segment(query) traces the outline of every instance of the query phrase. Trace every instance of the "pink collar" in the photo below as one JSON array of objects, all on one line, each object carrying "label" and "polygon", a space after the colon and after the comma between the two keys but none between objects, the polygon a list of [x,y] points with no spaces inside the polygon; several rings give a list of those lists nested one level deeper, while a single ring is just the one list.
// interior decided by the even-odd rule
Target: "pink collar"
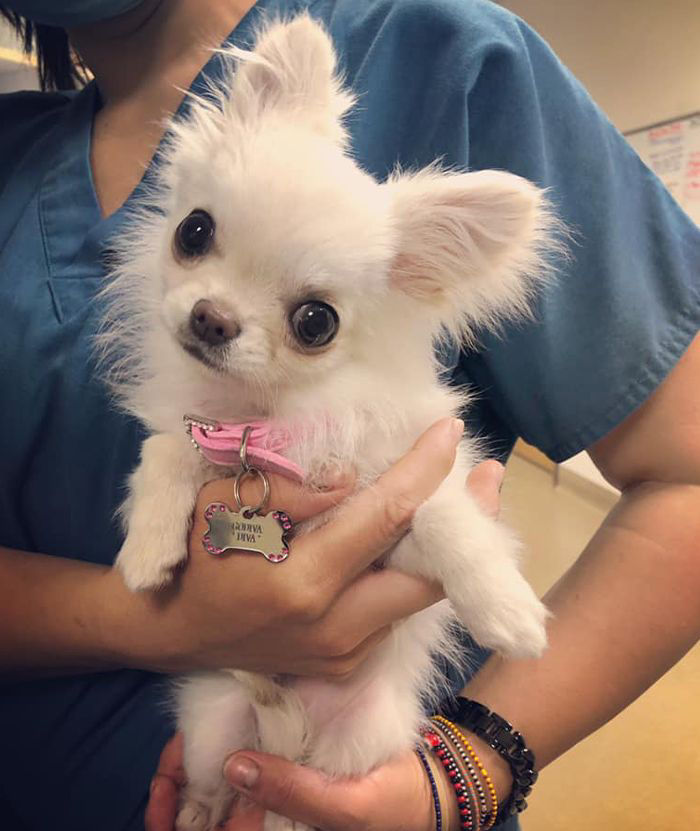
[{"label": "pink collar", "polygon": [[277,473],[300,482],[304,480],[304,471],[280,453],[292,446],[292,435],[283,428],[275,427],[268,421],[254,421],[238,424],[211,421],[197,416],[184,416],[187,431],[195,445],[206,459],[214,464],[232,467],[240,467],[240,450],[244,431],[246,427],[252,428],[249,434],[247,446],[247,458],[252,465],[266,471]]}]

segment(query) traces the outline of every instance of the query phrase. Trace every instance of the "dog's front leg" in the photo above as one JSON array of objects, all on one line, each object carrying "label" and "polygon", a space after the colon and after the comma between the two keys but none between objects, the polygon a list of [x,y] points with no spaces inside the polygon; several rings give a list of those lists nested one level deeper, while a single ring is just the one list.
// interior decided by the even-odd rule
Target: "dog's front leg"
[{"label": "dog's front leg", "polygon": [[174,434],[157,434],[148,438],[143,444],[140,464],[129,479],[129,496],[120,510],[128,533],[116,561],[127,585],[133,591],[160,588],[170,581],[174,569],[186,559],[190,519],[199,489],[208,480],[212,478],[211,468],[194,449],[186,436]]},{"label": "dog's front leg", "polygon": [[411,531],[393,551],[390,562],[393,566],[437,580],[441,583],[458,617],[479,644],[512,657],[531,657],[540,655],[546,645],[545,622],[549,614],[518,569],[520,545],[514,534],[503,524],[485,514],[463,486],[467,468],[459,463],[433,495],[416,512]]}]

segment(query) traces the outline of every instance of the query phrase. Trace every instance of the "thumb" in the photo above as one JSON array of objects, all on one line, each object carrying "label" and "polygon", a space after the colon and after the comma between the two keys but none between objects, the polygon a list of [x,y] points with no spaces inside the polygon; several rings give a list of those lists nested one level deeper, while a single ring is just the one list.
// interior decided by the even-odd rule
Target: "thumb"
[{"label": "thumb", "polygon": [[233,754],[224,765],[224,776],[231,786],[249,800],[277,814],[312,827],[323,828],[327,831],[335,831],[338,827],[338,812],[352,816],[350,809],[354,790],[351,782],[335,782],[319,771],[293,763],[276,756],[246,751]]},{"label": "thumb", "polygon": [[415,512],[422,503],[432,495],[452,469],[464,426],[462,420],[446,418],[434,424],[424,432],[411,449],[373,483],[345,502],[332,521],[312,531],[304,537],[304,542],[324,554],[314,566],[324,585],[334,586],[334,594],[347,586],[380,556],[396,543],[409,528]]},{"label": "thumb", "polygon": [[481,508],[490,516],[497,518],[500,508],[500,493],[505,472],[504,466],[499,462],[493,459],[481,463],[471,470],[467,480],[467,487]]}]

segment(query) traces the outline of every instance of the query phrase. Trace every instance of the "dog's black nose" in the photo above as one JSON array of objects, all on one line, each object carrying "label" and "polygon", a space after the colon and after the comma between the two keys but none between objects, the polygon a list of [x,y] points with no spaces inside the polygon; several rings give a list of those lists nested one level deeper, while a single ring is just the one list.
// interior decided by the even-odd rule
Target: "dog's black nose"
[{"label": "dog's black nose", "polygon": [[214,305],[210,300],[200,299],[193,307],[190,317],[190,328],[198,339],[212,346],[218,346],[236,338],[240,333],[240,327],[233,316]]}]

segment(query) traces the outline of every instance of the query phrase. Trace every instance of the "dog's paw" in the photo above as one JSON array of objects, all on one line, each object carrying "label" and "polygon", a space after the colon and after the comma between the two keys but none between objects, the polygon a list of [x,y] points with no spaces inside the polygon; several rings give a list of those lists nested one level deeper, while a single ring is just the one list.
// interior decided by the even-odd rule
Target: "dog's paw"
[{"label": "dog's paw", "polygon": [[137,538],[134,534],[129,534],[117,557],[116,566],[120,572],[128,588],[132,591],[154,590],[165,586],[171,581],[174,569],[187,557],[185,553],[178,556],[173,556],[172,551],[168,552],[169,556],[163,553],[163,541],[156,541],[155,546],[142,538]]},{"label": "dog's paw", "polygon": [[547,646],[546,621],[550,615],[525,579],[517,572],[494,590],[475,614],[475,608],[455,610],[464,622],[475,641],[479,644],[513,658],[530,658],[540,656]]},{"label": "dog's paw", "polygon": [[540,656],[547,645],[546,624],[549,613],[518,568],[521,545],[511,530],[497,522],[490,521],[483,529],[479,547],[484,553],[472,561],[472,567],[464,571],[446,587],[449,598],[458,617],[478,644],[514,658],[527,658]]},{"label": "dog's paw", "polygon": [[232,806],[235,800],[235,794],[222,778],[216,786],[201,790],[192,789],[188,782],[180,794],[180,804],[173,831],[215,831],[231,814]]},{"label": "dog's paw", "polygon": [[210,827],[210,812],[208,808],[201,803],[193,799],[187,799],[182,805],[177,815],[175,823],[175,831],[207,831]]},{"label": "dog's paw", "polygon": [[265,815],[263,826],[264,831],[314,831],[309,826],[286,818],[268,811]]}]

